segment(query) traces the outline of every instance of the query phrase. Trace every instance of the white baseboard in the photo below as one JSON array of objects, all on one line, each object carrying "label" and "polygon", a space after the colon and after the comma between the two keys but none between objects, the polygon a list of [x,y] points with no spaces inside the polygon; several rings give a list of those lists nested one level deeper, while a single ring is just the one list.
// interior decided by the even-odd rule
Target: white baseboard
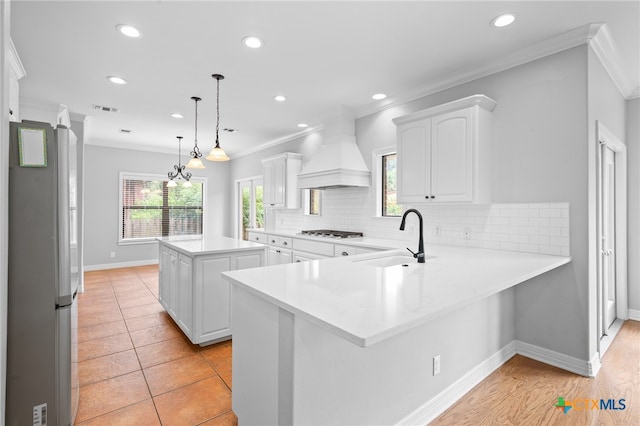
[{"label": "white baseboard", "polygon": [[628,319],[634,320],[636,321],[640,321],[640,310],[632,309],[628,309]]},{"label": "white baseboard", "polygon": [[594,377],[600,369],[600,355],[596,352],[590,362],[523,342],[514,340],[474,368],[454,383],[399,422],[398,425],[425,425],[432,421],[439,416],[478,384],[515,355],[518,354],[583,376]]},{"label": "white baseboard", "polygon": [[84,272],[92,271],[112,269],[141,266],[154,265],[158,265],[158,259],[149,259],[147,260],[133,261],[108,264],[88,265],[84,265]]},{"label": "white baseboard", "polygon": [[500,350],[481,363],[429,401],[399,422],[398,425],[425,425],[432,421],[445,411],[474,387],[516,354],[516,346],[515,342],[511,342]]},{"label": "white baseboard", "polygon": [[592,365],[592,361],[587,361],[533,345],[519,341],[515,341],[516,348],[516,352],[521,355],[583,376],[592,377],[596,374],[596,367]]}]

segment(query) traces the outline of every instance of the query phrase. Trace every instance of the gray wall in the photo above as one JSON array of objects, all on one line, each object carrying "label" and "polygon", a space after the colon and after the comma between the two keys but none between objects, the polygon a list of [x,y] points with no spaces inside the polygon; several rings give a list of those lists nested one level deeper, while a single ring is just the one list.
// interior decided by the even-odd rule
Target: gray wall
[{"label": "gray wall", "polygon": [[[357,123],[358,141],[366,157],[371,149],[392,144],[395,139],[395,130],[391,118],[478,93],[485,94],[498,102],[493,115],[494,132],[493,141],[493,203],[545,202],[569,202],[571,210],[571,243],[572,263],[516,287],[515,294],[515,335],[518,340],[582,359],[589,359],[586,342],[587,330],[587,231],[587,154],[585,144],[587,136],[587,73],[586,69],[587,47],[581,46],[428,96],[394,109],[360,119]],[[558,324],[566,324],[573,332],[568,335]]]},{"label": "gray wall", "polygon": [[[587,44],[415,100],[411,102],[360,118],[356,122],[357,141],[366,162],[371,165],[371,150],[395,144],[395,127],[391,120],[396,117],[471,95],[481,93],[497,100],[497,106],[494,112],[493,163],[493,203],[551,202],[570,202],[572,263],[520,285],[515,290],[515,339],[588,361],[595,352],[595,345],[589,344],[592,330],[590,323],[590,295],[588,271],[589,142],[595,119],[606,120],[614,132],[624,127],[624,101],[600,64],[595,60]],[[319,143],[312,144],[309,138],[303,138],[234,161],[231,168],[234,178],[260,174],[260,157],[284,151],[312,152],[319,147]]]},{"label": "gray wall", "polygon": [[[85,225],[84,248],[85,266],[90,269],[111,266],[115,264],[143,264],[157,261],[158,251],[156,243],[118,245],[119,172],[151,173],[164,175],[171,170],[176,161],[175,155],[121,149],[92,145],[85,145]],[[205,232],[209,235],[229,235],[229,215],[231,211],[229,203],[229,163],[208,163],[206,169],[193,172],[194,176],[207,177],[205,200]],[[116,253],[115,258],[109,258],[112,251]]]},{"label": "gray wall", "polygon": [[628,299],[629,309],[635,311],[635,319],[640,320],[640,97],[626,102],[626,137],[628,169],[628,287]]}]

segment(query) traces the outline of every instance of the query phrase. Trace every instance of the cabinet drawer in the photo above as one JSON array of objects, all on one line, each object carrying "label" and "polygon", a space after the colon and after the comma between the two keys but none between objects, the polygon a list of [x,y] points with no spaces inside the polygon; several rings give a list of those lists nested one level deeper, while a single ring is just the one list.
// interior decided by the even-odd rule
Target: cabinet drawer
[{"label": "cabinet drawer", "polygon": [[352,246],[340,245],[335,245],[334,251],[334,255],[335,257],[346,256],[355,255],[357,254],[357,250],[356,248]]},{"label": "cabinet drawer", "polygon": [[292,239],[293,238],[270,235],[268,237],[267,243],[274,246],[286,248],[291,248],[293,244],[292,243]]},{"label": "cabinet drawer", "polygon": [[262,243],[266,244],[268,240],[268,235],[262,233],[254,232],[249,232],[248,235],[249,241],[255,242]]},{"label": "cabinet drawer", "polygon": [[336,244],[334,250],[334,257],[348,256],[352,255],[356,255],[375,252],[380,250],[363,247],[359,247],[344,245],[340,245]]},{"label": "cabinet drawer", "polygon": [[321,255],[330,257],[334,256],[334,246],[332,243],[328,243],[303,239],[293,239],[293,248],[297,251],[302,251]]}]

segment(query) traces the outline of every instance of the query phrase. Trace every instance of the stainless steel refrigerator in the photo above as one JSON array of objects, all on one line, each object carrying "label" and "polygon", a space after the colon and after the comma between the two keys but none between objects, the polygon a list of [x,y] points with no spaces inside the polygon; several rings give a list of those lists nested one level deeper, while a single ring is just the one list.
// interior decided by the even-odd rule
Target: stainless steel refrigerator
[{"label": "stainless steel refrigerator", "polygon": [[77,306],[76,297],[79,275],[78,263],[76,186],[77,166],[77,147],[75,135],[62,125],[55,129],[48,123],[23,121],[10,126],[9,184],[8,317],[6,416],[6,425],[66,426],[74,423],[78,402],[77,349]]}]

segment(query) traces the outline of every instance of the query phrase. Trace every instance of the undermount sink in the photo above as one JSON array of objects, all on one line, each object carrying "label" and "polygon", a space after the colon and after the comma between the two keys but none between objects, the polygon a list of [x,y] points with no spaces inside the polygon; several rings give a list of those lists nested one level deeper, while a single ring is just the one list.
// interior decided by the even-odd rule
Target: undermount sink
[{"label": "undermount sink", "polygon": [[[407,266],[418,263],[412,256],[398,255],[392,255],[388,256],[358,261],[358,263],[369,265],[377,267],[388,267],[400,265]],[[435,257],[426,255],[425,258],[427,260],[432,259]]]}]

